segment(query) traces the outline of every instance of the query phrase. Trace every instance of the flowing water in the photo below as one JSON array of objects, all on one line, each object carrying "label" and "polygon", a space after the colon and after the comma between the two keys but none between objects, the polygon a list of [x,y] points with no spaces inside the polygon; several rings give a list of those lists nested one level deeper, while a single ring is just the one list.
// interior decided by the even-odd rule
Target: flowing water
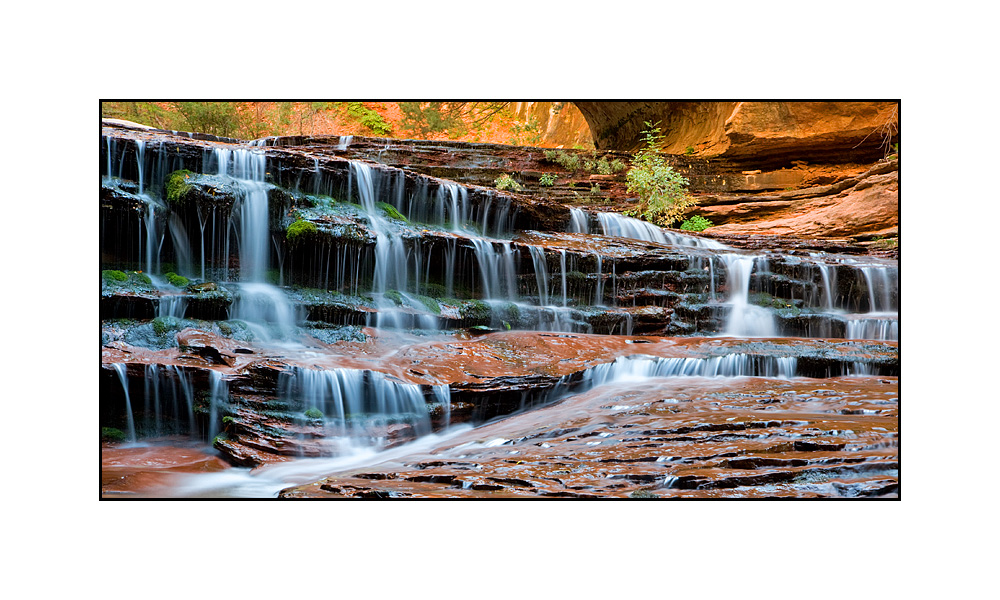
[{"label": "flowing water", "polygon": [[[383,333],[412,331],[428,339],[454,339],[472,323],[484,329],[629,335],[665,302],[682,303],[672,308],[681,334],[746,339],[787,337],[898,340],[898,268],[893,261],[823,254],[747,253],[703,237],[670,231],[619,214],[567,209],[562,231],[526,239],[517,203],[511,197],[353,160],[331,166],[313,155],[299,171],[267,154],[277,140],[259,140],[245,146],[218,144],[203,149],[199,160],[174,157],[162,142],[106,136],[102,186],[128,198],[128,181],[135,181],[136,216],[115,222],[132,223],[131,244],[104,268],[139,268],[151,277],[155,316],[168,325],[205,312],[205,298],[166,283],[168,269],[232,297],[214,320],[219,331],[246,331],[234,356],[266,355],[283,361],[273,399],[290,416],[295,448],[275,448],[286,455],[311,456],[253,473],[232,469],[201,479],[194,475],[172,493],[183,495],[273,495],[290,484],[312,481],[327,473],[424,449],[468,430],[469,424],[453,425],[457,382],[411,383],[403,377],[427,377],[417,357],[404,375],[380,371],[387,358],[371,359],[372,367],[306,366],[332,356],[318,337],[316,307],[296,299],[304,291],[360,299],[360,318],[320,329],[333,331],[357,322]],[[246,394],[259,392],[237,368],[187,368],[180,359],[144,363],[115,358],[109,365],[119,388],[109,388],[129,442],[181,434],[193,440],[226,439]],[[541,391],[521,393],[521,410],[564,400],[597,387],[676,377],[788,379],[801,376],[795,356],[734,352],[708,357],[622,356],[559,378]],[[169,172],[187,167],[215,190],[230,190],[233,203],[174,206],[165,201],[164,182]],[[283,228],[303,216],[319,226],[320,235],[306,249],[289,244]],[[864,361],[846,361],[837,374],[880,376],[880,368]],[[303,196],[335,199],[336,211],[323,213],[322,201],[301,202]],[[102,224],[102,247],[110,247],[111,221]],[[646,282],[659,277],[674,287],[662,290]],[[409,355],[405,342],[388,356]],[[346,135],[335,149],[345,151],[352,139]],[[648,252],[664,258],[641,264]],[[516,365],[516,357],[496,354]],[[330,235],[343,229],[360,233]]]}]

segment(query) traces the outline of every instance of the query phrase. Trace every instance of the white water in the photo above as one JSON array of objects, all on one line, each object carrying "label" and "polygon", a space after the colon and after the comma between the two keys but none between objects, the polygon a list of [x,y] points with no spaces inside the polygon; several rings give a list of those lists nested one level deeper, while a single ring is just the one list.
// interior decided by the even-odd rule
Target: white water
[{"label": "white water", "polygon": [[570,214],[571,216],[568,231],[572,233],[578,233],[589,234],[589,217],[586,211],[576,208],[570,208]]},{"label": "white water", "polygon": [[627,238],[656,243],[712,249],[726,249],[727,246],[709,239],[671,232],[644,221],[624,216],[617,213],[598,212],[597,217],[603,235]]},{"label": "white water", "polygon": [[775,337],[777,332],[773,314],[770,310],[749,303],[749,291],[751,274],[757,257],[734,254],[721,255],[727,271],[727,283],[729,294],[726,302],[731,308],[727,321],[724,334],[730,336],[755,337]]},{"label": "white water", "polygon": [[137,440],[136,431],[129,393],[127,377],[127,369],[125,364],[121,363],[116,363],[111,365],[117,374],[124,390],[128,435],[128,442],[134,442]]}]

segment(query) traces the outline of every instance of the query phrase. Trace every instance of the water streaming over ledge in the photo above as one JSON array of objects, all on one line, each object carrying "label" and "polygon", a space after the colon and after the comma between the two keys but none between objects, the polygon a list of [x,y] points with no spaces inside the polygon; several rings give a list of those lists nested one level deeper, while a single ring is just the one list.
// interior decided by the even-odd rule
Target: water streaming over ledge
[{"label": "water streaming over ledge", "polygon": [[[403,172],[351,160],[339,181],[327,173],[328,167],[314,158],[291,191],[356,201],[372,240],[342,247],[325,246],[323,288],[353,295],[371,294],[374,308],[363,323],[380,328],[441,330],[446,320],[425,306],[428,290],[439,284],[448,298],[463,291],[490,310],[489,327],[597,333],[587,310],[615,318],[599,332],[632,334],[634,317],[618,299],[627,276],[618,255],[518,239],[517,205],[508,197],[441,180],[407,178]],[[107,137],[105,185],[114,188],[134,168],[141,207],[130,253],[157,284],[156,316],[180,319],[193,309],[190,296],[161,283],[165,263],[187,277],[217,280],[234,294],[226,317],[245,322],[257,342],[281,342],[296,349],[306,315],[277,284],[289,275],[291,257],[277,214],[289,207],[273,204],[270,194],[276,188],[264,150],[270,145],[265,139],[244,148],[229,146],[204,150],[200,169],[239,192],[232,208],[199,208],[186,219],[164,199],[163,181],[168,173],[185,166],[154,142],[136,141],[128,150],[116,139]],[[689,265],[684,274],[696,283],[707,307],[722,316],[716,334],[741,337],[776,337],[793,319],[755,303],[755,294],[790,300],[823,323],[808,332],[843,333],[827,336],[877,340],[898,340],[898,266],[887,261],[819,255],[790,257],[737,251],[710,239],[674,232],[614,213],[591,213],[575,207],[566,211],[565,231],[581,236],[624,238],[668,247]],[[314,408],[323,427],[339,432],[343,443],[331,452],[365,452],[385,445],[384,431],[391,426],[409,426],[417,437],[432,432],[431,405],[449,422],[455,393],[448,385],[420,386],[399,381],[375,370],[294,368],[282,372],[279,397],[304,414]],[[129,384],[126,364],[110,365],[122,387],[128,440],[178,433],[210,440],[224,428],[223,417],[232,400],[229,383],[215,370],[198,380],[190,370],[170,365],[145,365],[140,382]],[[795,377],[796,358],[735,353],[711,358],[624,357],[559,380],[554,387],[524,402],[527,408],[596,386],[651,377]],[[859,362],[843,368],[845,374],[878,374],[878,369]],[[384,206],[393,207],[405,220],[393,218]],[[431,242],[414,235],[433,231]],[[340,150],[351,144],[349,136],[341,138]]]}]

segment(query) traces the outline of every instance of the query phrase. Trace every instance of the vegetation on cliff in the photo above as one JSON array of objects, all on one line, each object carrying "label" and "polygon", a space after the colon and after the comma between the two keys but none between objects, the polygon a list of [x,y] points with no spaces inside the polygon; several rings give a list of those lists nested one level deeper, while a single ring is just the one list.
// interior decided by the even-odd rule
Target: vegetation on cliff
[{"label": "vegetation on cliff", "polygon": [[676,172],[668,165],[665,157],[659,149],[663,137],[660,132],[659,123],[653,124],[646,122],[647,129],[643,133],[645,148],[634,156],[631,167],[626,176],[628,192],[638,194],[639,206],[625,213],[629,216],[637,217],[661,226],[668,226],[681,218],[686,210],[699,202],[696,198],[687,193],[688,179]]}]

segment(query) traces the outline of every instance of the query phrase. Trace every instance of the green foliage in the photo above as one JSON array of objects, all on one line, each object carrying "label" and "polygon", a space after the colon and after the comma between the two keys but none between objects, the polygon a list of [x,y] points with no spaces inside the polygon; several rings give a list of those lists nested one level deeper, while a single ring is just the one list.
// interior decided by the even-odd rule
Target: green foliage
[{"label": "green foliage", "polygon": [[116,428],[110,427],[101,427],[101,441],[116,443],[124,442],[127,438],[125,433]]},{"label": "green foliage", "polygon": [[322,411],[314,407],[310,408],[304,412],[304,416],[309,419],[316,420],[323,419],[324,415]]},{"label": "green foliage", "polygon": [[398,211],[393,205],[383,202],[378,202],[377,205],[388,217],[394,219],[399,220],[404,222],[408,222],[407,218]]},{"label": "green foliage", "polygon": [[711,221],[699,215],[696,215],[689,218],[682,223],[680,227],[681,230],[689,231],[700,232],[714,225]]},{"label": "green foliage", "polygon": [[103,270],[102,273],[102,279],[108,281],[115,281],[122,282],[127,281],[129,277],[125,272],[116,270]]},{"label": "green foliage", "polygon": [[183,198],[191,188],[187,181],[193,173],[185,169],[172,172],[168,175],[165,181],[165,198],[168,203],[175,204],[179,204],[183,202]]},{"label": "green foliage", "polygon": [[175,273],[171,272],[167,272],[164,276],[167,280],[169,284],[175,287],[181,288],[185,288],[189,285],[189,281],[186,277],[180,276]]},{"label": "green foliage", "polygon": [[495,180],[495,188],[502,191],[508,191],[520,192],[522,189],[521,185],[509,175],[505,173],[503,174]]},{"label": "green foliage", "polygon": [[152,280],[147,274],[139,272],[131,272],[130,277],[136,280],[141,283],[148,285],[152,285]]},{"label": "green foliage", "polygon": [[595,195],[600,194],[601,190],[599,184],[595,183],[591,187],[590,191],[591,195]]},{"label": "green foliage", "polygon": [[546,187],[553,186],[556,180],[555,174],[549,174],[547,173],[542,175],[539,179],[539,184]]},{"label": "green foliage", "polygon": [[183,118],[185,125],[184,130],[205,133],[226,137],[234,137],[239,135],[243,124],[237,103],[231,102],[180,102],[176,104],[177,110]]},{"label": "green foliage", "polygon": [[510,141],[511,145],[533,145],[539,143],[543,137],[543,133],[537,119],[530,117],[526,123],[515,123],[511,125],[512,137]]},{"label": "green foliage", "polygon": [[231,425],[235,423],[235,419],[231,416],[223,416],[222,421],[223,425],[226,426]]},{"label": "green foliage", "polygon": [[686,155],[690,156],[695,154],[695,150],[693,146],[689,146],[685,148],[685,155]]},{"label": "green foliage", "polygon": [[668,226],[680,218],[687,209],[697,204],[697,200],[685,191],[689,181],[671,168],[658,148],[663,137],[660,133],[660,128],[646,121],[647,130],[643,132],[646,148],[637,153],[633,159],[631,168],[626,175],[628,192],[637,193],[640,204],[636,209],[626,212],[625,215],[638,217],[658,225]]},{"label": "green foliage", "polygon": [[290,243],[295,243],[306,237],[314,235],[318,233],[317,227],[314,223],[301,219],[299,219],[287,226],[286,231],[286,238]]},{"label": "green foliage", "polygon": [[377,112],[367,107],[362,102],[347,102],[347,112],[349,116],[359,121],[362,126],[370,130],[375,134],[385,136],[391,134],[392,130],[391,125]]},{"label": "green foliage", "polygon": [[399,291],[395,290],[387,290],[383,295],[384,298],[391,300],[394,304],[398,306],[403,304],[403,300],[402,296]]},{"label": "green foliage", "polygon": [[446,133],[453,139],[466,134],[471,129],[478,130],[486,126],[496,117],[505,112],[510,102],[399,102],[403,117],[403,121],[407,128],[422,136],[427,136],[433,134]]},{"label": "green foliage", "polygon": [[583,171],[605,175],[611,175],[626,170],[626,164],[619,159],[608,161],[607,157],[597,158],[596,152],[592,152],[589,158],[578,154],[573,154],[556,150],[546,150],[544,154],[544,161],[557,164],[571,172]]}]

